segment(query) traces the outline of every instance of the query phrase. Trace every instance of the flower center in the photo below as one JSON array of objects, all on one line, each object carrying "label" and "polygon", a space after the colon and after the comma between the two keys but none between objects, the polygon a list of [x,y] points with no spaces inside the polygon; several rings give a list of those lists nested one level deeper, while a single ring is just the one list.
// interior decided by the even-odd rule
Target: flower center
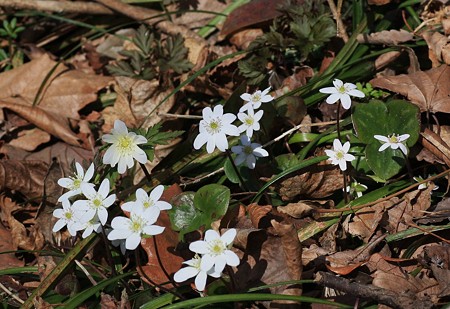
[{"label": "flower center", "polygon": [[340,160],[344,159],[345,154],[342,150],[338,150],[340,151],[337,151],[335,155],[336,157],[336,159]]},{"label": "flower center", "polygon": [[250,155],[253,154],[253,150],[251,146],[244,146],[243,151],[246,155]]},{"label": "flower center", "polygon": [[216,119],[211,120],[211,122],[206,125],[206,129],[209,134],[215,134],[220,133],[222,125],[220,119],[216,118]]},{"label": "flower center", "polygon": [[251,100],[253,102],[259,102],[261,99],[261,95],[258,93],[256,93],[252,95]]},{"label": "flower center", "polygon": [[338,88],[338,92],[342,94],[346,93],[347,90],[344,86],[343,84],[342,86]]},{"label": "flower center", "polygon": [[143,207],[146,209],[153,206],[154,205],[154,201],[150,199],[147,199],[147,200],[143,202]]},{"label": "flower center", "polygon": [[245,122],[246,125],[251,126],[254,124],[254,119],[251,117],[247,117],[244,122]]},{"label": "flower center", "polygon": [[133,216],[131,219],[131,222],[129,227],[130,231],[134,232],[135,233],[141,233],[145,224],[145,222],[141,217],[137,216]]},{"label": "flower center", "polygon": [[218,239],[211,241],[208,245],[210,254],[214,256],[221,255],[226,249],[226,248],[222,240]]},{"label": "flower center", "polygon": [[94,209],[97,209],[103,206],[103,199],[99,196],[98,195],[96,196],[91,200],[91,204]]},{"label": "flower center", "polygon": [[73,217],[73,215],[71,211],[67,211],[64,215],[66,216],[64,217],[68,220],[71,220]]},{"label": "flower center", "polygon": [[399,143],[398,135],[397,137],[394,133],[393,135],[388,137],[389,142],[392,143]]},{"label": "flower center", "polygon": [[122,135],[124,136],[120,136],[118,139],[117,145],[119,150],[122,154],[128,154],[132,152],[134,144],[133,140],[127,135]]}]

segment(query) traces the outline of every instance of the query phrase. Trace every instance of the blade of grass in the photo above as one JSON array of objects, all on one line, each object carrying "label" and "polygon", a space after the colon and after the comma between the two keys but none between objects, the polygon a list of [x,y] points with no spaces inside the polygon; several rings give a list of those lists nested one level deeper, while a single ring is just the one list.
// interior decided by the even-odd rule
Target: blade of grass
[{"label": "blade of grass", "polygon": [[68,267],[74,262],[74,260],[80,257],[90,245],[92,245],[97,238],[98,240],[97,234],[92,234],[86,238],[81,240],[73,249],[69,251],[61,261],[51,272],[48,276],[44,278],[37,288],[32,293],[22,306],[23,309],[30,309],[34,307],[34,301],[36,297],[40,297],[46,293],[61,276],[63,276]]}]

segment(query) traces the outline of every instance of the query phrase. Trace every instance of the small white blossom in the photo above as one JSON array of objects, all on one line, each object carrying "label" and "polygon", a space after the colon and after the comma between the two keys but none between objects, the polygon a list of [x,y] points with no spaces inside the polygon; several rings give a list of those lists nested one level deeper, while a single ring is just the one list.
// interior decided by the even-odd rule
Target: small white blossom
[{"label": "small white blossom", "polygon": [[81,165],[77,161],[75,164],[76,171],[76,175],[66,178],[60,178],[57,183],[62,187],[68,189],[69,191],[65,193],[58,198],[58,203],[68,199],[71,197],[81,194],[81,184],[87,184],[93,187],[94,184],[89,183],[94,174],[94,164],[92,163],[89,167],[85,173]]},{"label": "small white blossom", "polygon": [[249,103],[247,103],[240,108],[239,112],[241,113],[251,108],[255,110],[259,108],[260,107],[262,103],[266,103],[271,101],[275,98],[268,94],[271,88],[272,87],[269,87],[264,90],[263,91],[259,90],[253,93],[254,94],[245,93],[240,96],[242,100],[243,100]]},{"label": "small white blossom", "polygon": [[111,206],[114,202],[117,196],[114,194],[108,196],[110,189],[110,184],[108,179],[104,179],[100,185],[98,192],[91,186],[83,185],[81,187],[82,193],[88,200],[78,200],[74,202],[73,207],[76,211],[82,213],[81,218],[80,218],[82,222],[87,222],[94,218],[97,215],[102,225],[106,223],[108,217],[108,213],[107,208]]},{"label": "small white blossom", "polygon": [[158,218],[160,211],[157,207],[150,207],[143,211],[137,211],[130,213],[130,218],[119,216],[114,218],[111,223],[113,230],[109,233],[108,238],[110,240],[125,239],[125,247],[129,250],[133,250],[137,248],[143,236],[148,235],[156,235],[161,234],[165,228],[154,224]]},{"label": "small white blossom", "polygon": [[350,185],[346,187],[346,193],[347,191],[350,195],[355,196],[358,198],[362,196],[364,191],[366,191],[368,187],[365,185],[356,181],[352,181]]},{"label": "small white blossom", "polygon": [[251,143],[250,138],[246,135],[242,135],[240,139],[242,145],[232,146],[231,151],[237,155],[233,162],[237,165],[243,164],[241,163],[246,162],[248,168],[253,169],[255,168],[257,158],[263,157],[267,157],[269,155],[267,151],[263,149],[261,145],[257,143]]},{"label": "small white blossom", "polygon": [[[427,188],[432,182],[429,181],[421,184],[417,187],[419,190],[423,190]],[[414,177],[413,176],[413,180],[417,181],[415,182],[421,182],[425,180],[422,177],[418,176]],[[433,191],[439,189],[439,186],[433,183],[434,184]]]},{"label": "small white blossom", "polygon": [[214,272],[221,273],[226,265],[232,266],[236,266],[240,264],[239,257],[233,252],[227,248],[231,245],[236,235],[236,229],[228,229],[222,236],[217,232],[213,230],[206,230],[204,240],[196,241],[190,244],[189,249],[194,252],[202,255],[200,266],[201,271],[209,272],[213,266],[214,268]]},{"label": "small white blossom", "polygon": [[78,215],[73,209],[68,199],[62,201],[62,208],[56,209],[53,212],[53,216],[59,219],[53,227],[52,232],[56,232],[60,230],[65,226],[67,226],[67,229],[72,236],[76,236],[77,231],[83,229],[82,225],[77,215]]},{"label": "small white blossom", "polygon": [[101,221],[100,223],[99,218],[96,214],[92,219],[84,223],[81,229],[83,230],[84,228],[84,232],[82,234],[82,238],[86,238],[92,234],[92,232],[100,233],[102,226]]},{"label": "small white blossom", "polygon": [[399,148],[406,156],[408,152],[407,146],[403,143],[411,136],[407,134],[398,135],[394,133],[391,135],[386,136],[378,135],[374,135],[374,138],[378,140],[383,143],[380,147],[379,150],[380,152],[383,151],[389,147],[395,150]]},{"label": "small white blossom", "polygon": [[208,271],[203,271],[200,266],[201,264],[201,257],[197,255],[192,259],[182,263],[189,266],[182,268],[174,274],[174,280],[177,282],[183,282],[195,276],[195,280],[194,282],[197,290],[202,291],[205,289],[207,278],[208,275],[218,279],[221,275],[221,273],[214,272],[214,269],[212,268]]},{"label": "small white blossom", "polygon": [[333,165],[339,165],[339,168],[343,171],[347,170],[347,161],[352,161],[356,158],[354,156],[348,153],[348,152],[350,148],[350,144],[348,141],[342,145],[339,139],[335,139],[333,142],[333,150],[325,150],[326,155],[331,159]]},{"label": "small white blossom", "polygon": [[365,94],[362,91],[358,90],[356,85],[351,83],[344,83],[338,79],[333,80],[334,87],[328,87],[320,89],[319,92],[329,94],[331,95],[326,98],[326,103],[333,104],[340,100],[342,105],[344,109],[349,109],[351,106],[351,100],[350,96],[356,96],[354,97],[364,98]]},{"label": "small white blossom", "polygon": [[206,142],[206,149],[208,153],[212,153],[216,147],[223,152],[228,148],[228,141],[226,135],[235,136],[239,136],[238,128],[231,123],[237,118],[234,114],[229,113],[223,114],[223,105],[216,105],[213,110],[209,107],[204,108],[202,112],[203,118],[200,122],[199,127],[199,133],[195,139],[193,145],[195,149],[200,149]]},{"label": "small white blossom", "polygon": [[147,155],[138,145],[147,143],[147,139],[143,136],[133,132],[129,132],[124,122],[116,119],[111,134],[106,134],[102,136],[102,140],[107,143],[112,143],[112,145],[108,148],[103,157],[103,164],[109,164],[113,167],[118,163],[118,172],[121,174],[125,173],[126,169],[134,166],[134,159],[143,164],[147,163]]},{"label": "small white blossom", "polygon": [[265,111],[261,110],[255,113],[253,109],[254,108],[249,108],[247,112],[248,113],[238,113],[238,118],[242,123],[243,124],[238,127],[239,133],[246,132],[246,134],[250,139],[253,135],[253,132],[256,131],[260,130],[260,126],[259,122],[263,115],[264,112]]},{"label": "small white blossom", "polygon": [[164,185],[159,185],[152,190],[149,195],[144,190],[140,188],[136,190],[136,201],[127,202],[121,205],[122,209],[129,212],[133,212],[139,209],[145,210],[151,207],[156,207],[160,210],[167,210],[172,208],[171,204],[167,202],[159,200],[163,193],[164,189]]}]

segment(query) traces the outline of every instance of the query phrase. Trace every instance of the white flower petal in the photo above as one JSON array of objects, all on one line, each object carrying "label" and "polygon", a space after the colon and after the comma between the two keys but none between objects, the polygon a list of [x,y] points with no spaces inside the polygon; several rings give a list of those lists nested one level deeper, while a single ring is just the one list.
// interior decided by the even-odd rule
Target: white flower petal
[{"label": "white flower petal", "polygon": [[332,94],[337,93],[337,91],[335,87],[324,87],[326,88],[319,89],[320,94],[321,93],[328,94]]},{"label": "white flower petal", "polygon": [[137,248],[141,241],[141,238],[139,234],[135,233],[126,238],[126,241],[125,245],[126,249],[131,250],[133,250]]},{"label": "white flower petal", "polygon": [[226,250],[224,253],[226,258],[226,261],[227,265],[232,266],[238,266],[240,263],[239,256],[238,258],[237,254],[230,250]]},{"label": "white flower petal", "polygon": [[389,143],[384,143],[386,144],[381,145],[378,151],[380,152],[385,150],[386,149],[390,146]]},{"label": "white flower petal", "polygon": [[201,254],[205,254],[210,251],[209,250],[205,241],[201,240],[193,242],[189,245],[189,250],[196,253]]},{"label": "white flower petal", "polygon": [[192,267],[189,266],[187,267],[182,268],[175,273],[173,279],[177,282],[183,282],[197,275],[200,271],[199,269]]},{"label": "white flower petal", "polygon": [[352,101],[351,100],[350,96],[346,94],[342,94],[340,100],[342,105],[344,109],[350,109]]},{"label": "white flower petal", "polygon": [[204,241],[206,242],[210,242],[214,240],[220,239],[221,238],[219,233],[217,231],[210,229],[205,232]]},{"label": "white flower petal", "polygon": [[336,89],[338,89],[344,85],[343,81],[342,81],[339,79],[334,79],[333,84],[334,85]]},{"label": "white flower petal", "polygon": [[408,154],[408,150],[406,146],[402,143],[399,143],[398,145],[402,152],[406,155]]},{"label": "white flower petal", "polygon": [[347,92],[349,95],[361,98],[364,98],[365,96],[365,95],[362,91],[355,89],[353,89]]},{"label": "white flower petal", "polygon": [[341,94],[337,93],[335,93],[331,94],[331,95],[327,97],[326,102],[326,103],[330,104],[334,104],[335,103],[339,100],[341,99]]},{"label": "white flower petal", "polygon": [[67,222],[63,219],[61,219],[57,221],[53,227],[52,232],[56,232],[60,230],[65,226]]},{"label": "white flower petal", "polygon": [[209,135],[201,133],[199,134],[198,134],[194,141],[193,147],[194,145],[194,149],[199,149],[206,143],[207,143]]},{"label": "white flower petal", "polygon": [[380,141],[385,142],[389,142],[389,141],[388,137],[380,135],[374,135],[374,138]]},{"label": "white flower petal", "polygon": [[202,271],[200,271],[196,277],[194,282],[197,290],[202,291],[205,289],[207,279],[207,275],[206,272]]},{"label": "white flower petal", "polygon": [[208,254],[206,254],[202,256],[202,259],[200,265],[200,269],[206,272],[207,271],[211,269],[214,265],[216,261],[216,259],[210,255]]},{"label": "white flower petal", "polygon": [[236,229],[232,228],[230,229],[228,229],[220,238],[226,245],[230,245],[234,240],[237,234],[237,233]]}]

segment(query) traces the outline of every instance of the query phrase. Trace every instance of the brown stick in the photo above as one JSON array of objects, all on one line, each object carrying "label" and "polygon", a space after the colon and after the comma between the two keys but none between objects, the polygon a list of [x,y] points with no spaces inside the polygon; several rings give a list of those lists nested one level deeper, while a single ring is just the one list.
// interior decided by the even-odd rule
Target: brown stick
[{"label": "brown stick", "polygon": [[340,277],[324,272],[319,271],[316,275],[315,282],[320,285],[332,288],[341,291],[346,292],[347,294],[374,300],[382,304],[395,308],[402,308],[429,309],[433,307],[433,303],[428,299],[418,297],[412,292],[397,293],[392,291],[374,286],[370,284],[363,284],[351,281],[345,278]]},{"label": "brown stick", "polygon": [[34,0],[0,0],[0,7],[5,8],[9,8],[19,10],[33,10],[53,12],[64,13],[73,13],[96,14],[105,14],[110,15],[114,14],[114,11],[102,5],[92,2],[70,1]]},{"label": "brown stick", "polygon": [[205,45],[205,40],[193,31],[188,28],[184,26],[175,24],[172,22],[161,19],[164,17],[148,19],[154,16],[162,14],[161,12],[141,7],[137,7],[130,5],[124,3],[119,0],[94,0],[97,2],[119,13],[131,18],[142,22],[150,25],[154,25],[162,31],[171,34],[181,34],[185,38],[191,38],[196,40],[198,44]]}]

